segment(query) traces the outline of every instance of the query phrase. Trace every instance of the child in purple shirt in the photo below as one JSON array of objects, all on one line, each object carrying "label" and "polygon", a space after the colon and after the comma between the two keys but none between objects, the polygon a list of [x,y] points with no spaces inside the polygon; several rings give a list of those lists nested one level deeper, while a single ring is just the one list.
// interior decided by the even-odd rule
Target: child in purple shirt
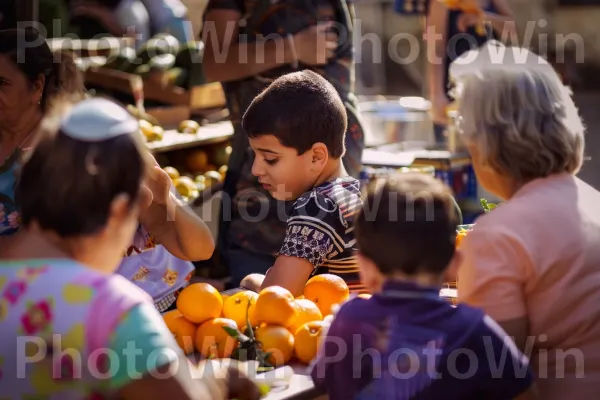
[{"label": "child in purple shirt", "polygon": [[441,284],[454,274],[459,254],[453,260],[455,245],[456,214],[449,189],[435,178],[422,174],[401,174],[390,180],[376,182],[369,188],[363,209],[355,220],[355,232],[359,250],[359,263],[362,282],[375,294],[369,299],[355,298],[343,305],[333,320],[311,372],[315,385],[326,391],[331,400],[364,399],[530,399],[534,398],[533,379],[527,360],[497,324],[481,311],[465,305],[454,307],[439,297]]}]

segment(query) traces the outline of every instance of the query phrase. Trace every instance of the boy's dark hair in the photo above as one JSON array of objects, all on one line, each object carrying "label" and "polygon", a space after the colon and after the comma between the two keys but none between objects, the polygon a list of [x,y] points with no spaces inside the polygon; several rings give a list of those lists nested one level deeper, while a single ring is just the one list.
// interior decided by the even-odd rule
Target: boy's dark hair
[{"label": "boy's dark hair", "polygon": [[118,194],[127,194],[133,206],[139,195],[140,185],[149,165],[144,144],[141,139],[141,135],[122,135],[101,142],[91,143],[74,139],[59,130],[45,130],[43,126],[40,134],[44,136],[22,168],[16,191],[16,200],[20,208],[23,225],[26,226],[35,221],[42,229],[54,231],[61,237],[70,237],[96,233],[106,225],[109,215],[110,205]]},{"label": "boy's dark hair", "polygon": [[455,252],[455,242],[458,219],[450,189],[440,181],[431,176],[421,173],[401,173],[384,180],[375,181],[369,186],[363,208],[355,220],[355,234],[360,252],[374,262],[382,274],[389,275],[399,272],[408,275],[423,273],[441,274],[445,271]]},{"label": "boy's dark hair", "polygon": [[284,146],[297,149],[298,154],[302,154],[308,150],[316,143],[322,142],[327,146],[330,156],[334,158],[341,158],[345,152],[345,137],[347,126],[347,116],[344,104],[336,90],[328,81],[316,73],[309,70],[305,70],[280,76],[254,99],[243,116],[242,127],[248,136],[253,137],[271,134],[277,137]]}]

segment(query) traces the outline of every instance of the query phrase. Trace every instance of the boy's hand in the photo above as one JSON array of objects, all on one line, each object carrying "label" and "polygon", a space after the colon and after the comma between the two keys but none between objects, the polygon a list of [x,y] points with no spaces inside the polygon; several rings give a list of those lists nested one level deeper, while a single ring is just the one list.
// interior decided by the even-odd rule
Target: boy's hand
[{"label": "boy's hand", "polygon": [[330,31],[333,25],[332,23],[321,23],[307,28],[294,35],[294,42],[298,61],[304,64],[312,66],[319,65],[325,65],[330,59],[334,57],[334,52],[338,45],[338,37],[336,33]]}]

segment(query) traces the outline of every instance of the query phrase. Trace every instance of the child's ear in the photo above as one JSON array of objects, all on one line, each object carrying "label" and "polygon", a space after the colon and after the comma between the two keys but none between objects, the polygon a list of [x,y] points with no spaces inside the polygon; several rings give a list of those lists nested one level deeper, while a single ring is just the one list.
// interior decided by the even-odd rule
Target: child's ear
[{"label": "child's ear", "polygon": [[315,163],[323,164],[327,162],[328,158],[328,150],[326,145],[322,143],[318,142],[320,143],[315,143],[312,147],[312,162]]}]

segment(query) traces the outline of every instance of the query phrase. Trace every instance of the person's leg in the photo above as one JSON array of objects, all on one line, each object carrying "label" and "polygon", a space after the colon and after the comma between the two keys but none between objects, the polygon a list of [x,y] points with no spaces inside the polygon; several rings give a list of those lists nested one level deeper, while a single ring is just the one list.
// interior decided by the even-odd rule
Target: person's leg
[{"label": "person's leg", "polygon": [[265,274],[275,261],[275,257],[251,252],[244,249],[238,246],[233,246],[226,251],[223,255],[230,272],[230,281],[228,285],[229,288],[239,287],[242,280],[251,274]]}]

